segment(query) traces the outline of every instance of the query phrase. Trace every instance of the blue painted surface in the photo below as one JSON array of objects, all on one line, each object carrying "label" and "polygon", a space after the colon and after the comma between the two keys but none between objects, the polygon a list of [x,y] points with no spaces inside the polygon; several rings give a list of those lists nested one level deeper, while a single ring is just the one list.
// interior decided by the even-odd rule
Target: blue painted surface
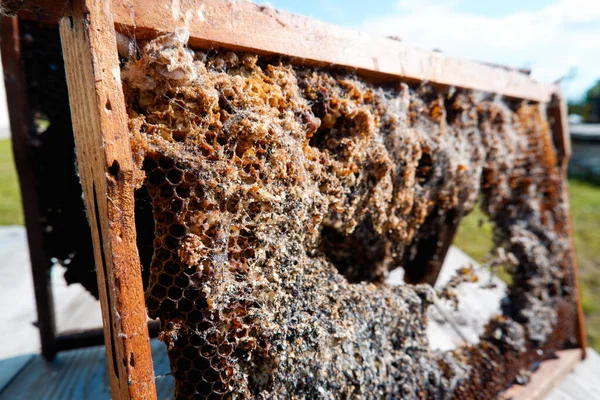
[{"label": "blue painted surface", "polygon": [[[4,384],[4,388],[0,393],[0,399],[21,400],[59,400],[82,399],[99,400],[110,399],[110,387],[106,370],[106,359],[104,346],[75,350],[60,353],[53,362],[48,362],[38,355],[29,355],[19,361],[20,357],[0,361],[0,384],[5,376],[11,378]],[[156,380],[158,399],[164,400],[173,398],[173,379],[169,374],[169,365],[164,344],[156,340],[152,340],[152,349],[155,373],[161,377]],[[21,365],[20,369],[15,373],[8,373],[17,369]]]},{"label": "blue painted surface", "polygon": [[34,358],[36,356],[32,354],[27,354],[29,355],[24,355],[0,360],[0,395],[5,387],[7,387],[18,375]]}]

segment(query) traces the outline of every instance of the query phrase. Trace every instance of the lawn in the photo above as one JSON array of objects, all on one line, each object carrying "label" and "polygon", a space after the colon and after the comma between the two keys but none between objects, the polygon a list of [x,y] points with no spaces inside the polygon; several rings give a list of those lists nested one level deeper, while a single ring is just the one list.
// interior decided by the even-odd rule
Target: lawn
[{"label": "lawn", "polygon": [[[579,264],[584,309],[587,319],[590,343],[595,349],[600,350],[600,185],[573,178],[569,182],[569,190],[574,228],[575,242]],[[10,141],[5,139],[0,141],[0,225],[17,225],[23,223],[23,217],[16,171],[14,167]],[[456,239],[454,243],[476,260],[480,261],[485,257],[492,247],[491,235],[492,227],[479,210],[475,210],[462,222]]]},{"label": "lawn", "polygon": [[0,225],[23,225],[23,216],[17,174],[14,165],[11,146],[11,142],[7,139],[0,139]]}]

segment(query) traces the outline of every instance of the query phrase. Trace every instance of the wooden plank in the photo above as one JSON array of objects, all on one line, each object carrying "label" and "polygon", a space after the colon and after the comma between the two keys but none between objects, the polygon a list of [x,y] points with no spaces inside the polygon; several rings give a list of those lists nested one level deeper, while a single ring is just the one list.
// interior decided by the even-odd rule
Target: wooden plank
[{"label": "wooden plank", "polygon": [[137,252],[134,219],[134,168],[130,147],[126,111],[122,88],[111,7],[111,2],[99,0],[75,0],[60,24],[60,28],[76,145],[78,164],[93,238],[104,325],[111,390],[114,399],[150,399],[156,397],[139,257]]},{"label": "wooden plank", "polygon": [[24,11],[32,18],[47,22],[57,22],[62,14],[68,0],[0,0],[0,14],[10,16],[16,16],[19,11]]},{"label": "wooden plank", "polygon": [[38,356],[33,360],[5,390],[2,394],[4,398],[17,400],[24,399],[51,399],[55,400],[64,399],[110,399],[110,387],[106,378],[106,370],[105,353],[101,347],[94,347],[61,353],[51,362],[47,362],[42,358]]},{"label": "wooden plank", "polygon": [[[561,170],[563,182],[567,182],[567,171],[568,165],[572,152],[568,121],[567,105],[566,100],[559,90],[553,96],[550,104],[548,108],[548,115],[552,130],[553,141],[556,147],[559,165]],[[581,291],[579,283],[579,278],[578,263],[575,248],[571,213],[567,211],[567,224],[566,230],[569,234],[570,246],[572,250],[570,253],[572,269],[571,273],[574,284],[577,313],[577,327],[576,332],[578,345],[583,350],[582,357],[586,358],[586,351],[588,343],[585,325],[585,316],[583,310]],[[562,196],[566,206],[570,209],[570,204],[567,186],[565,184]]]},{"label": "wooden plank", "polygon": [[0,304],[11,306],[4,307],[0,316],[0,343],[5,343],[0,348],[0,358],[4,359],[40,351],[40,330],[32,324],[36,321],[36,314],[34,292],[34,287],[30,270],[29,256],[27,252],[25,232],[21,228],[20,243],[9,242],[5,244],[12,249],[14,253],[1,258],[0,277]]},{"label": "wooden plank", "polygon": [[560,91],[557,90],[553,96],[548,108],[548,115],[552,128],[553,140],[557,147],[558,158],[563,172],[565,176],[568,162],[572,154],[571,142],[568,123],[568,116],[566,100]]},{"label": "wooden plank", "polygon": [[527,385],[514,385],[505,392],[502,397],[503,399],[524,400],[535,400],[542,399],[548,394],[560,383],[563,378],[569,374],[582,359],[582,349],[574,349],[570,350],[565,350],[557,352],[557,358],[545,361],[541,363],[537,371],[533,373]]},{"label": "wooden plank", "polygon": [[587,350],[588,357],[576,366],[575,370],[564,379],[560,383],[547,397],[546,400],[573,399],[600,400],[600,377],[598,373],[600,370],[600,355],[591,348]]},{"label": "wooden plank", "polygon": [[2,392],[19,374],[34,358],[34,354],[26,354],[28,355],[23,355],[0,360],[0,396]]},{"label": "wooden plank", "polygon": [[[106,354],[103,345],[89,348],[75,350],[59,353],[54,362],[46,362],[41,356],[35,356],[5,388],[0,394],[0,398],[15,400],[61,400],[82,399],[107,400],[111,399],[110,386],[106,371]],[[158,399],[164,400],[173,398],[174,383],[172,376],[157,377],[157,385],[159,389]],[[164,343],[154,340],[151,347],[157,366],[169,365]],[[0,361],[0,367],[4,366]]]},{"label": "wooden plank", "polygon": [[[475,270],[475,275],[479,277],[479,283],[464,283],[455,290],[460,301],[457,309],[447,301],[438,300],[428,310],[427,336],[432,350],[449,351],[467,345],[476,345],[489,319],[495,314],[500,314],[500,300],[505,297],[506,284],[455,246],[450,246],[442,266],[435,288],[439,290],[443,288],[454,275],[458,269],[471,265]],[[404,285],[404,272],[402,268],[398,268],[390,273],[386,280],[389,285]]]},{"label": "wooden plank", "polygon": [[512,97],[548,103],[556,89],[555,85],[541,83],[520,72],[453,58],[438,52],[426,51],[389,38],[376,38],[354,30],[339,27],[245,1],[215,0],[162,1],[158,0],[127,0],[114,3],[115,20],[119,32],[141,38],[154,36],[158,32],[171,32],[178,28],[188,27],[190,32],[190,45],[196,47],[222,47],[238,50],[272,54],[280,54],[294,58],[303,65],[334,65],[355,69],[361,74],[393,80],[401,79],[418,82],[426,81],[443,86],[454,86],[496,93]]},{"label": "wooden plank", "polygon": [[[411,82],[427,81],[442,86],[453,86],[495,93],[510,97],[548,103],[557,88],[554,84],[540,83],[518,70],[454,58],[441,53],[420,49],[392,39],[375,37],[350,29],[343,28],[245,1],[219,0],[197,0],[175,1],[151,0],[124,0],[113,2],[114,20],[120,33],[139,38],[150,38],[161,32],[171,32],[178,28],[188,27],[190,31],[190,44],[195,47],[219,47],[265,54],[278,54],[290,57],[302,64],[324,66],[334,65],[352,69],[363,75],[391,81],[401,79]],[[35,19],[59,18],[64,8],[64,0],[53,3],[43,2],[43,12],[36,14]],[[39,1],[27,0],[25,6],[32,10]]]},{"label": "wooden plank", "polygon": [[457,308],[447,301],[438,300],[430,312],[442,323],[441,315],[446,323],[442,325],[445,330],[454,330],[464,342],[456,342],[455,349],[464,344],[477,344],[489,320],[493,315],[501,313],[500,306],[501,301],[506,295],[506,284],[487,269],[481,266],[466,254],[456,247],[452,246],[449,251],[438,279],[434,288],[440,290],[447,284],[460,268],[471,266],[474,268],[474,273],[480,280],[476,283],[464,283],[458,286],[455,290],[459,302]]}]

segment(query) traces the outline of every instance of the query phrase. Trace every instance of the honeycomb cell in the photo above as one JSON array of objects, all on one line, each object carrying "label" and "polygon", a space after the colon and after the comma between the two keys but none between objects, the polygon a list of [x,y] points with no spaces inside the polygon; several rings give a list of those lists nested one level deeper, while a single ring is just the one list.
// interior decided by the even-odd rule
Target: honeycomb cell
[{"label": "honeycomb cell", "polygon": [[[202,357],[195,357],[193,361],[193,366],[195,370],[199,371],[203,371],[209,368],[210,368],[210,361]],[[201,345],[195,345],[196,348],[203,346],[203,344],[199,344]]]},{"label": "honeycomb cell", "polygon": [[166,287],[170,286],[173,282],[173,277],[170,275],[166,273],[162,273],[164,274],[160,274],[158,278],[158,283],[163,286]]},{"label": "honeycomb cell", "polygon": [[[167,184],[163,184],[159,189],[159,195],[165,199],[169,199],[173,197],[174,192],[173,188],[169,185]],[[179,207],[175,207],[172,211],[177,212],[181,210],[181,205]],[[175,199],[172,203],[178,203]]]},{"label": "honeycomb cell", "polygon": [[[177,303],[173,300],[169,299],[165,299],[161,304],[161,311],[163,311],[166,313],[170,313],[175,311],[177,307]],[[164,290],[165,294],[161,297],[166,297],[166,289]]]},{"label": "honeycomb cell", "polygon": [[177,367],[178,371],[183,372],[184,372],[188,371],[191,367],[191,361],[186,358],[179,358],[177,361]]},{"label": "honeycomb cell", "polygon": [[216,347],[210,344],[205,344],[200,350],[200,354],[205,358],[212,358],[216,353]]},{"label": "honeycomb cell", "polygon": [[177,250],[180,244],[179,239],[176,238],[171,236],[167,236],[164,240],[164,246],[169,250]]},{"label": "honeycomb cell", "polygon": [[173,168],[175,163],[173,159],[168,157],[160,157],[158,161],[159,166],[162,171],[166,171],[172,168]]},{"label": "honeycomb cell", "polygon": [[154,170],[147,178],[149,183],[153,186],[159,186],[164,183],[165,177],[165,173],[160,170]]},{"label": "honeycomb cell", "polygon": [[180,185],[175,189],[178,197],[183,199],[187,199],[190,195],[190,189],[188,186]]},{"label": "honeycomb cell", "polygon": [[[142,44],[139,58],[126,61],[122,73],[135,158],[153,206],[154,236],[150,283],[146,293],[148,312],[164,322],[160,338],[166,343],[179,398],[229,397],[234,398],[444,398],[467,393],[467,398],[496,397],[526,365],[519,361],[532,345],[551,353],[563,344],[552,335],[561,301],[573,302],[572,285],[563,272],[571,267],[562,185],[543,105],[499,99],[484,93],[419,86],[372,84],[350,73],[295,66],[285,60],[215,51],[198,54],[187,49],[183,32],[177,32]],[[503,315],[491,320],[480,344],[451,353],[432,353],[426,339],[426,314],[435,293],[428,285],[391,287],[382,282],[390,270],[412,263],[424,242],[444,224],[448,215],[460,219],[471,211],[479,198],[497,233],[497,244],[520,261]]]},{"label": "honeycomb cell", "polygon": [[[178,310],[183,313],[188,313],[193,310],[194,306],[194,302],[193,301],[186,298],[182,299],[177,298],[178,299]],[[169,297],[173,299],[177,297],[172,296],[169,291]]]},{"label": "honeycomb cell", "polygon": [[162,261],[166,261],[170,259],[171,257],[171,253],[166,249],[162,248],[155,250],[155,256],[157,260]]},{"label": "honeycomb cell", "polygon": [[175,286],[176,287],[171,287],[168,291],[168,296],[171,300],[175,301],[179,301],[182,296],[183,292],[182,289],[179,288]]},{"label": "honeycomb cell", "polygon": [[180,271],[180,266],[175,263],[171,262],[168,262],[164,264],[163,268],[165,273],[171,276],[171,277],[176,274]]},{"label": "honeycomb cell", "polygon": [[196,390],[198,394],[209,396],[213,391],[213,384],[204,380],[199,380],[199,381],[196,387]]},{"label": "honeycomb cell", "polygon": [[175,279],[175,283],[176,287],[182,289],[180,290],[185,290],[189,285],[189,279],[186,275],[182,274],[180,275],[178,275]]},{"label": "honeycomb cell", "polygon": [[151,292],[153,297],[158,300],[161,299],[165,298],[166,296],[167,291],[165,287],[157,284],[156,284],[152,287],[152,291]]}]

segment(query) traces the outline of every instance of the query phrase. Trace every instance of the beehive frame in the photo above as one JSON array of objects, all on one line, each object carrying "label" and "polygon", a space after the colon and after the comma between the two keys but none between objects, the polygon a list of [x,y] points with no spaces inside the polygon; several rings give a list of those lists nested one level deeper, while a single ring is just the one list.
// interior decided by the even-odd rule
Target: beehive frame
[{"label": "beehive frame", "polygon": [[[413,82],[427,81],[443,87],[451,86],[493,92],[507,97],[551,104],[551,112],[555,120],[553,132],[564,174],[570,152],[564,101],[557,86],[539,83],[519,72],[450,58],[441,54],[417,50],[391,39],[374,40],[356,33],[247,3],[236,4],[225,0],[176,2],[167,5],[159,1],[126,1],[113,4],[97,0],[75,1],[70,5],[48,5],[46,15],[50,21],[62,16],[60,23],[80,170],[95,247],[96,264],[100,286],[111,386],[115,398],[151,398],[155,395],[138,258],[133,227],[133,174],[124,99],[120,80],[115,31],[129,34],[133,31],[138,39],[154,37],[158,32],[169,32],[187,24],[190,28],[190,45],[196,47],[222,47],[264,54],[280,54],[295,58],[300,64],[322,66],[333,65],[350,68],[371,79],[384,81],[398,79]],[[585,337],[580,313],[579,320],[579,345],[585,348]],[[434,276],[425,278],[429,282],[436,281]],[[451,234],[445,240],[450,244]]]}]

